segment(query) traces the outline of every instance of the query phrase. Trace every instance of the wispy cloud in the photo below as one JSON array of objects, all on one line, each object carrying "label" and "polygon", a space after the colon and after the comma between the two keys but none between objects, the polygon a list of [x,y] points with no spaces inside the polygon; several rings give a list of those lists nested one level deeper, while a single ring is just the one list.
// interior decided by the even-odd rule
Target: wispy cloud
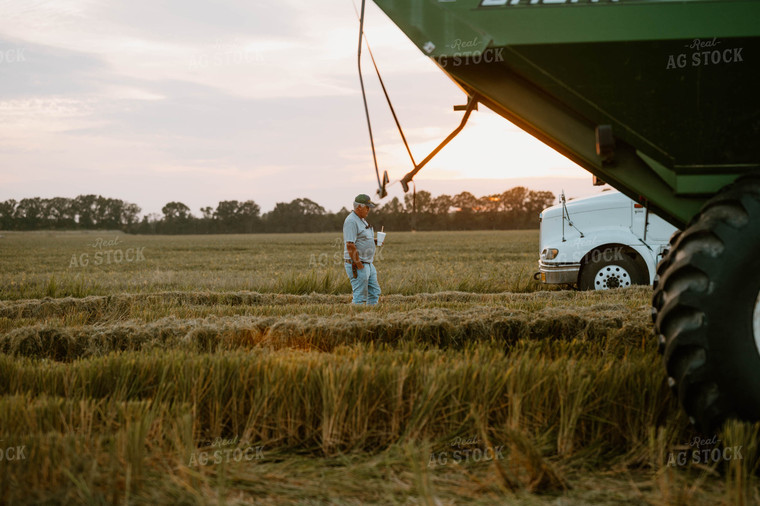
[{"label": "wispy cloud", "polygon": [[[0,0],[0,51],[16,51],[24,60],[0,62],[0,198],[101,193],[139,203],[147,211],[157,211],[168,199],[185,201],[189,206],[212,205],[224,198],[255,199],[265,210],[278,202],[306,196],[330,208],[340,208],[344,193],[372,192],[374,175],[356,69],[357,19],[350,1],[309,2],[286,0],[276,2],[169,0],[68,0],[64,2]],[[451,106],[464,100],[461,92],[369,1],[366,31],[418,161],[458,123],[462,113],[452,113]],[[446,178],[516,176],[530,160],[529,174],[540,175],[579,169],[488,111],[479,111],[465,131],[421,174]],[[365,58],[366,81],[381,166],[397,178],[411,167],[369,63]]]}]

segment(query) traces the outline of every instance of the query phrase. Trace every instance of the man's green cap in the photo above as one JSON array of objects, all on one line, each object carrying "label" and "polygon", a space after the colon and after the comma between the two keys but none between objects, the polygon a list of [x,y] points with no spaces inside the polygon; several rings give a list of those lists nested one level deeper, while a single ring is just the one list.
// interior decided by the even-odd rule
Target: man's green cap
[{"label": "man's green cap", "polygon": [[375,208],[376,204],[372,202],[369,196],[365,194],[360,194],[355,198],[355,202],[369,207],[371,208]]}]

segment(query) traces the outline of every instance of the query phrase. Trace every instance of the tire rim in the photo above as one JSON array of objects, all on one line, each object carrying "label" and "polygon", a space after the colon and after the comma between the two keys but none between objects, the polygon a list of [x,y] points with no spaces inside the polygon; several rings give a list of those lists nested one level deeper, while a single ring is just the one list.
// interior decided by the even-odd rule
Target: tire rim
[{"label": "tire rim", "polygon": [[[604,290],[616,288],[621,288],[631,286],[631,279],[630,275],[626,269],[617,265],[609,265],[601,268],[597,273],[594,279],[594,290]],[[755,315],[757,320],[758,311],[757,305],[756,308]],[[759,335],[757,329],[755,335]],[[760,350],[760,345],[758,349]]]},{"label": "tire rim", "polygon": [[753,332],[757,350],[760,355],[760,290],[754,307],[753,320]]}]

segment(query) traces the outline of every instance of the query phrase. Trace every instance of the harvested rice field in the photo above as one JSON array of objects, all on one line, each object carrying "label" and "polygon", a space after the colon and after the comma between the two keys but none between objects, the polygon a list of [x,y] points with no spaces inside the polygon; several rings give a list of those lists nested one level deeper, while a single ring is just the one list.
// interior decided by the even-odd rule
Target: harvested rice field
[{"label": "harvested rice field", "polygon": [[651,328],[649,286],[595,293],[563,290],[533,282],[538,246],[538,231],[390,233],[376,261],[383,294],[378,307],[352,307],[341,255],[340,234],[317,234],[144,237],[116,233],[2,232],[0,250],[0,504],[463,504],[574,505],[597,504],[757,504],[760,496],[756,479],[758,427],[731,421],[717,434],[696,434],[669,391]]}]

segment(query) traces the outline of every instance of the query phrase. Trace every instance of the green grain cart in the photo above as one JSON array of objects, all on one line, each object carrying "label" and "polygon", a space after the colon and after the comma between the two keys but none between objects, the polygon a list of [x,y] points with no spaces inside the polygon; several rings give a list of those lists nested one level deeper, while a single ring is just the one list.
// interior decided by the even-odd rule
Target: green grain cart
[{"label": "green grain cart", "polygon": [[[482,103],[683,230],[671,239],[670,251],[657,267],[652,315],[670,383],[687,412],[703,431],[714,431],[727,416],[758,421],[760,412],[760,1],[744,0],[374,0],[390,19],[469,96],[465,119],[476,103]],[[405,188],[420,166],[401,180]]]}]

